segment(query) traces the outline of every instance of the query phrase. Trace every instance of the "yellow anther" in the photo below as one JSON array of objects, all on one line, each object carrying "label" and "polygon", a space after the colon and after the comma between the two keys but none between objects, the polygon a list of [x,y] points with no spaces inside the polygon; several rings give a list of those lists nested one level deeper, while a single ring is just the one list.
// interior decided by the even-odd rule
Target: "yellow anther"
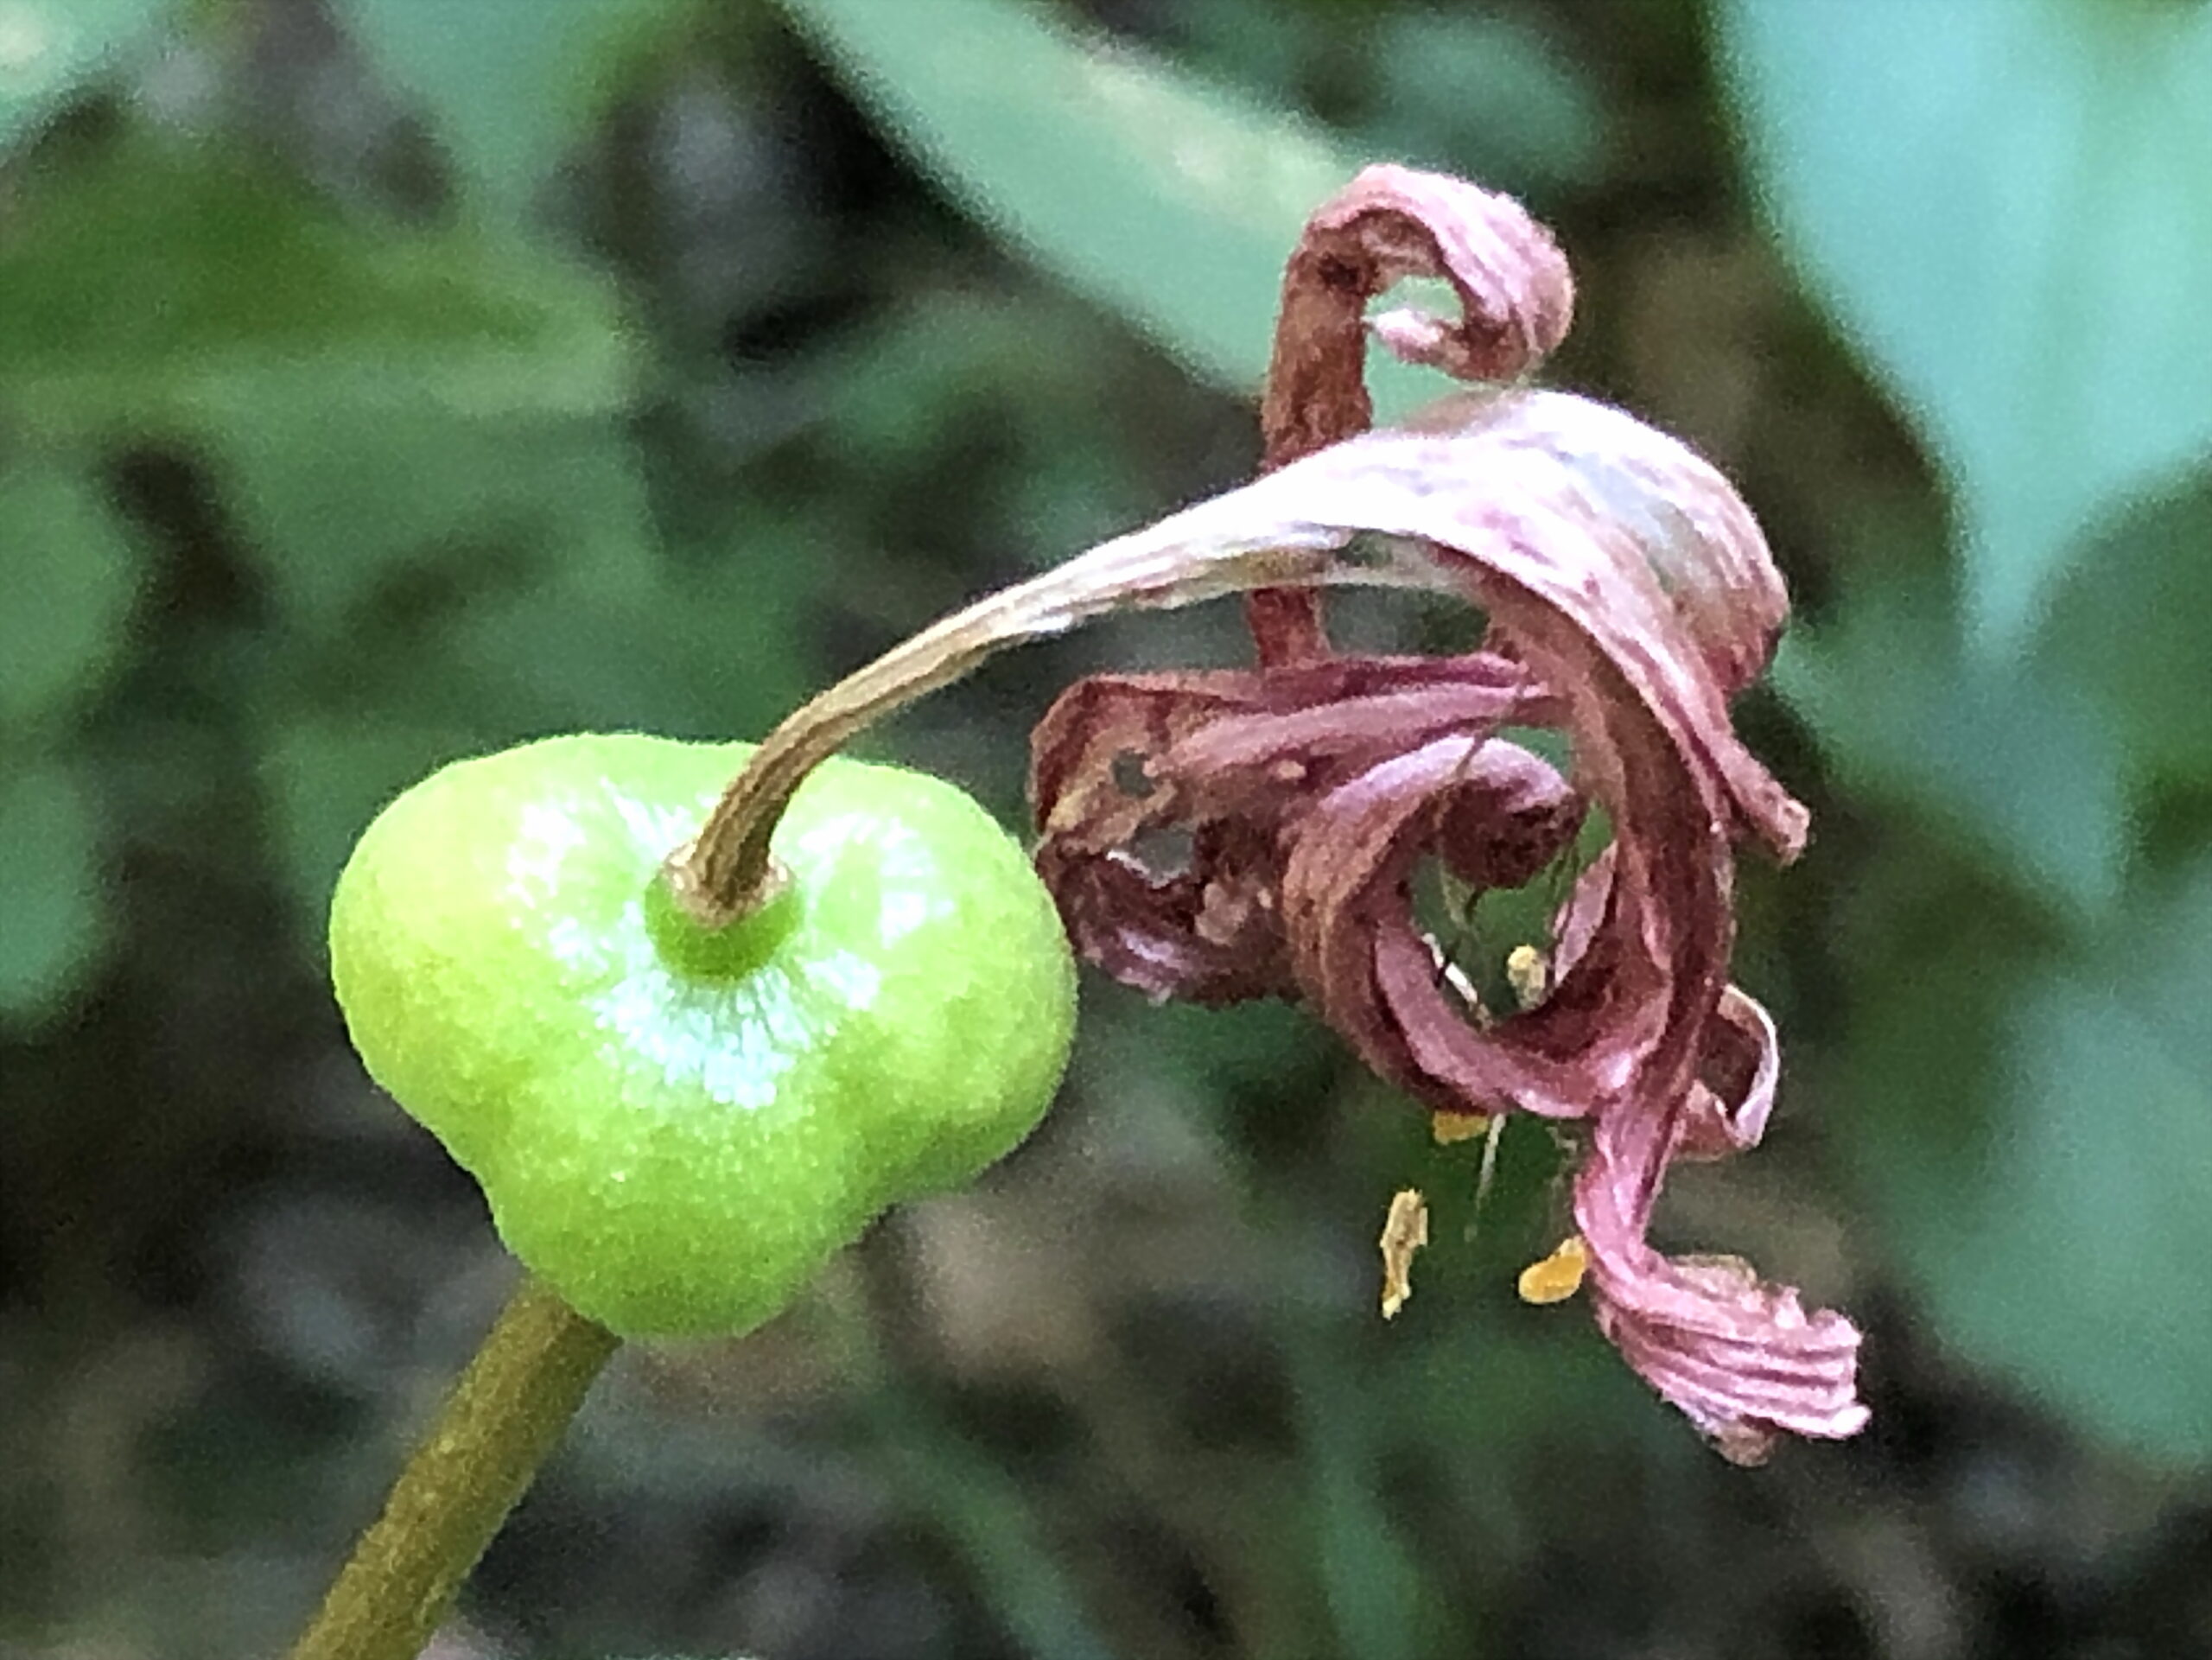
[{"label": "yellow anther", "polygon": [[1492,1121],[1489,1116],[1480,1113],[1440,1110],[1433,1113],[1431,1118],[1432,1136],[1435,1146],[1450,1146],[1477,1138],[1488,1133]]},{"label": "yellow anther", "polygon": [[1516,1284],[1521,1300],[1533,1305],[1547,1305],[1566,1301],[1576,1294],[1584,1281],[1587,1266],[1587,1248],[1580,1234],[1569,1235],[1551,1255],[1523,1269]]},{"label": "yellow anther", "polygon": [[1379,1242],[1383,1263],[1383,1282],[1380,1308],[1386,1320],[1394,1318],[1410,1296],[1409,1269],[1413,1255],[1428,1243],[1428,1212],[1424,1198],[1418,1190],[1408,1188],[1394,1194]]},{"label": "yellow anther", "polygon": [[1506,978],[1522,1009],[1528,1010],[1540,1004],[1548,994],[1549,965],[1543,953],[1531,944],[1522,944],[1509,952],[1505,964]]}]

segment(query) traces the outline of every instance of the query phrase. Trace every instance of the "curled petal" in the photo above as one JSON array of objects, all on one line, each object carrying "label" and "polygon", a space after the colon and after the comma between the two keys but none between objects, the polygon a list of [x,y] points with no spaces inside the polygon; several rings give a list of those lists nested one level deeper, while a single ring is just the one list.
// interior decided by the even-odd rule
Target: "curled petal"
[{"label": "curled petal", "polygon": [[1487,823],[1490,834],[1470,863],[1477,876],[1527,878],[1570,843],[1581,819],[1582,804],[1550,764],[1509,741],[1440,737],[1378,765],[1337,786],[1316,804],[1289,840],[1282,903],[1294,974],[1303,992],[1376,1072],[1440,1110],[1463,1113],[1533,1102],[1570,1116],[1580,1103],[1555,1101],[1518,1066],[1513,1049],[1484,1040],[1441,976],[1414,916],[1410,880],[1419,858],[1432,852],[1448,860],[1441,837],[1447,809]]},{"label": "curled petal", "polygon": [[1778,1431],[1816,1438],[1847,1438],[1865,1427],[1869,1415],[1855,1390],[1860,1335],[1850,1320],[1833,1310],[1805,1311],[1795,1289],[1765,1283],[1738,1258],[1666,1257],[1623,1234],[1619,1222],[1586,1180],[1577,1186],[1577,1216],[1590,1252],[1589,1282],[1599,1328],[1639,1374],[1731,1459],[1749,1464],[1762,1460]]},{"label": "curled petal", "polygon": [[1247,707],[1249,689],[1224,683],[1229,676],[1094,677],[1077,683],[1054,704],[1033,735],[1031,798],[1043,836],[1034,857],[1080,954],[1119,980],[1154,996],[1217,1003],[1288,993],[1290,983],[1276,911],[1276,858],[1273,825],[1221,821],[1192,836],[1182,868],[1162,868],[1142,859],[1141,839],[1150,831],[1193,828],[1175,779],[1157,766],[1178,739],[1206,721]]},{"label": "curled petal", "polygon": [[1694,1086],[1686,1105],[1676,1151],[1677,1157],[1702,1161],[1719,1159],[1756,1147],[1763,1136],[1778,1083],[1780,1066],[1778,1040],[1770,1017],[1759,1003],[1732,985],[1725,989],[1713,1024],[1708,1027],[1700,1082]]},{"label": "curled petal", "polygon": [[[1389,164],[1366,169],[1312,216],[1286,267],[1276,334],[1262,402],[1263,470],[1284,465],[1369,428],[1373,407],[1364,385],[1367,305],[1395,283],[1412,277],[1440,277],[1452,285],[1462,309],[1456,321],[1402,310],[1376,321],[1375,333],[1397,355],[1463,379],[1503,381],[1525,375],[1565,336],[1573,311],[1570,268],[1549,233],[1515,201],[1457,179]],[[1288,588],[1262,590],[1250,596],[1247,613],[1262,665],[1309,661],[1328,653],[1316,595]]]},{"label": "curled petal", "polygon": [[1610,906],[1615,854],[1610,844],[1578,875],[1567,900],[1553,920],[1553,948],[1549,969],[1554,982],[1568,974],[1585,956]]},{"label": "curled petal", "polygon": [[[1804,814],[1736,738],[1726,709],[1726,681],[1766,650],[1778,579],[1751,584],[1739,627],[1708,636],[1724,610],[1680,604],[1685,571],[1729,589],[1738,564],[1772,569],[1753,526],[1726,550],[1703,544],[1741,512],[1732,490],[1684,449],[1614,411],[1553,393],[1519,392],[1460,403],[1444,430],[1366,434],[1246,487],[1248,505],[1310,535],[1318,525],[1415,537],[1489,609],[1494,637],[1564,699],[1578,786],[1606,804],[1616,836],[1599,907],[1542,1005],[1487,1033],[1452,1029],[1421,1013],[1433,980],[1403,937],[1378,938],[1376,974],[1426,1072],[1478,1091],[1475,1105],[1497,1105],[1484,1086],[1511,1072],[1518,1106],[1558,1116],[1603,1113],[1614,1101],[1677,1102],[1695,1084],[1706,1028],[1722,999],[1732,938],[1732,839],[1750,832],[1786,854],[1802,841]],[[1580,455],[1599,450],[1614,457],[1616,487],[1601,507],[1578,474]],[[1628,484],[1711,499],[1696,511],[1637,498]]]},{"label": "curled petal", "polygon": [[[1534,870],[1556,856],[1581,824],[1581,802],[1547,761],[1503,739],[1440,738],[1381,763],[1328,792],[1299,825],[1283,874],[1283,913],[1300,987],[1375,1070],[1443,1111],[1479,1111],[1515,1097],[1517,1078],[1446,1076],[1427,1064],[1424,1043],[1473,1034],[1464,1008],[1447,995],[1426,937],[1414,922],[1410,877],[1421,855],[1441,854],[1445,805],[1491,825],[1489,843],[1470,863],[1486,872]],[[1417,965],[1414,998],[1395,998],[1377,963],[1386,942]],[[1470,1045],[1478,1066],[1491,1053],[1484,1045]]]},{"label": "curled petal", "polygon": [[[1729,481],[1687,447],[1616,409],[1565,393],[1471,392],[1440,401],[1402,428],[1368,434],[1247,489],[1281,486],[1265,509],[1289,518],[1337,523],[1356,505],[1361,530],[1415,537],[1465,552],[1486,569],[1484,597],[1532,622],[1513,590],[1569,623],[1607,654],[1669,723],[1673,737],[1735,798],[1745,827],[1788,857],[1802,841],[1803,815],[1732,736],[1726,700],[1764,673],[1788,610],[1787,591],[1757,523]],[[1356,500],[1339,487],[1357,479]]]},{"label": "curled petal", "polygon": [[1570,270],[1551,234],[1514,200],[1455,178],[1388,164],[1370,167],[1312,215],[1287,265],[1262,420],[1268,466],[1280,466],[1366,429],[1372,408],[1363,385],[1367,305],[1398,282],[1413,277],[1440,277],[1453,287],[1463,313],[1457,322],[1395,312],[1377,327],[1386,342],[1400,355],[1466,380],[1510,381],[1528,373],[1563,339],[1572,318],[1573,291]]},{"label": "curled petal", "polygon": [[[1439,1018],[1433,958],[1408,928],[1392,925],[1376,935],[1371,976],[1426,1095],[1463,1088],[1484,1108],[1509,1103],[1554,1116],[1600,1114],[1618,1101],[1679,1103],[1697,1082],[1706,1032],[1728,983],[1734,838],[1754,834],[1786,855],[1802,843],[1804,812],[1739,742],[1728,717],[1727,687],[1766,651],[1782,588],[1755,527],[1726,483],[1679,445],[1617,411],[1558,393],[1514,391],[1458,403],[1449,424],[1351,438],[1155,527],[1150,544],[1345,546],[1375,531],[1403,538],[1389,558],[1390,581],[1418,572],[1479,601],[1528,684],[1546,690],[1545,718],[1570,734],[1576,786],[1609,808],[1616,841],[1594,918],[1541,1005],[1484,1034]],[[1269,781],[1252,766],[1198,766],[1192,757],[1233,741],[1218,719],[1220,685],[1192,684],[1200,702],[1175,704],[1180,726],[1133,746],[1145,757],[1190,743],[1185,765],[1147,774],[1163,799],[1136,805],[1097,795],[1098,756],[1079,772],[1093,783],[1074,794],[1056,788],[1066,727],[1051,716],[1039,730],[1038,798],[1048,838],[1039,864],[1071,909],[1079,940],[1106,924],[1116,894],[1152,904],[1141,926],[1147,951],[1192,936],[1211,894],[1223,915],[1264,910],[1267,890],[1200,868],[1138,894],[1128,873],[1061,872],[1060,855],[1122,846],[1138,827],[1238,812],[1235,788],[1314,798],[1351,774],[1339,769]],[[1231,697],[1257,712],[1286,715],[1358,693],[1326,663],[1260,670],[1287,690],[1271,696],[1245,684]],[[1367,710],[1350,723],[1410,750],[1440,728]],[[1719,601],[1684,602],[1694,585],[1744,594],[1740,618]],[[1307,761],[1312,730],[1292,741],[1281,730],[1276,764]],[[1587,456],[1604,455],[1609,484],[1599,491],[1580,475]],[[1256,937],[1216,925],[1243,953]],[[1282,963],[1269,953],[1263,981],[1279,984]],[[1201,995],[1158,975],[1154,989]],[[1441,728],[1474,737],[1487,730],[1463,722]],[[1302,717],[1325,727],[1340,717],[1314,711]],[[1206,803],[1185,798],[1205,775]],[[1332,969],[1332,992],[1351,983]]]},{"label": "curled petal", "polygon": [[[1722,1155],[1757,1142],[1771,1107],[1777,1070],[1771,1022],[1729,983],[1735,844],[1756,839],[1785,859],[1802,847],[1806,813],[1736,737],[1727,702],[1765,666],[1787,599],[1756,525],[1725,480],[1682,447],[1612,410],[1558,394],[1510,390],[1461,398],[1413,429],[1352,436],[1147,531],[1147,559],[1183,549],[1294,550],[1301,581],[1416,581],[1458,591],[1487,612],[1491,650],[1438,671],[1267,659],[1251,675],[1169,677],[1072,690],[1040,728],[1034,782],[1046,838],[1038,859],[1085,955],[1158,993],[1214,998],[1270,992],[1309,1001],[1381,1072],[1439,1110],[1463,1115],[1512,1108],[1592,1123],[1575,1199],[1599,1321],[1637,1370],[1733,1458],[1756,1458],[1777,1432],[1845,1436],[1866,1421],[1855,1392],[1857,1330],[1726,1257],[1668,1259],[1644,1240],[1669,1161]],[[1472,1018],[1414,914],[1413,872],[1431,855],[1484,883],[1521,880],[1566,846],[1587,799],[1606,808],[1613,842],[1578,881],[1557,922],[1548,995],[1494,1024]],[[1501,732],[1524,721],[1564,730],[1573,755],[1566,777]],[[1187,868],[1149,870],[1135,855],[1145,834],[1171,826],[1192,833]]]},{"label": "curled petal", "polygon": [[1719,1156],[1757,1144],[1771,1103],[1779,1065],[1771,1022],[1756,1002],[1731,987],[1709,1031],[1707,1062],[1721,1088],[1698,1084],[1679,1109],[1613,1114],[1599,1123],[1576,1183],[1574,1212],[1590,1256],[1592,1292],[1599,1325],[1641,1377],[1688,1415],[1725,1455],[1742,1463],[1761,1461],[1778,1430],[1813,1437],[1845,1438],[1865,1426],[1868,1414],[1855,1393],[1859,1332],[1846,1317],[1831,1310],[1805,1311],[1795,1289],[1763,1282],[1747,1262],[1727,1256],[1666,1257],[1644,1238],[1665,1167],[1673,1156]]},{"label": "curled petal", "polygon": [[[1081,954],[1121,980],[1151,994],[1214,1003],[1297,991],[1280,914],[1283,843],[1311,799],[1382,760],[1450,732],[1487,731],[1505,722],[1536,718],[1553,703],[1519,665],[1492,655],[1452,658],[1343,658],[1274,671],[1094,677],[1074,684],[1050,709],[1033,734],[1030,797],[1043,835],[1035,857]],[[1190,847],[1179,869],[1144,860],[1147,839],[1166,830],[1188,832]],[[1507,856],[1462,828],[1452,855],[1464,862]]]}]

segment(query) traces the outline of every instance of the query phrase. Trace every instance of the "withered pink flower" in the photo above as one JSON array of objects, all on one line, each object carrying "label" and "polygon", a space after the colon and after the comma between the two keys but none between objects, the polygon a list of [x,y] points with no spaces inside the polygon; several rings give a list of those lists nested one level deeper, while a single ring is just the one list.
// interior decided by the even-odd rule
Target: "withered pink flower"
[{"label": "withered pink flower", "polygon": [[[1467,375],[1517,377],[1559,340],[1571,308],[1565,264],[1549,238],[1512,204],[1456,181],[1395,169],[1371,169],[1316,215],[1289,269],[1267,406],[1268,475],[1191,513],[1256,546],[1342,547],[1380,533],[1412,580],[1454,587],[1488,615],[1484,650],[1439,659],[1335,655],[1311,589],[1262,589],[1249,604],[1261,665],[1249,671],[1093,677],[1070,687],[1036,729],[1031,790],[1042,835],[1037,861],[1084,957],[1150,995],[1213,1002],[1281,995],[1313,1008],[1383,1077],[1441,1112],[1521,1111],[1586,1126],[1573,1195],[1598,1324],[1634,1368],[1730,1458],[1756,1460],[1778,1432],[1843,1437],[1861,1428],[1855,1327],[1727,1257],[1666,1257],[1645,1237],[1670,1161],[1741,1152],[1762,1135],[1779,1070],[1772,1023],[1729,979],[1735,844],[1751,840],[1786,861],[1803,845],[1806,814],[1736,737],[1727,702],[1765,669],[1788,601],[1756,522],[1724,478],[1683,447],[1615,410],[1563,394],[1505,387],[1461,394],[1408,429],[1371,433],[1359,370],[1366,302],[1402,276],[1445,277],[1465,310],[1457,325],[1394,315],[1377,328],[1393,350]],[[1549,995],[1494,1021],[1474,1018],[1414,913],[1414,875],[1430,860],[1475,889],[1519,887],[1567,850],[1593,801],[1609,816],[1611,843],[1579,876],[1556,923]],[[1505,734],[1554,727],[1572,746],[1566,774]]]}]

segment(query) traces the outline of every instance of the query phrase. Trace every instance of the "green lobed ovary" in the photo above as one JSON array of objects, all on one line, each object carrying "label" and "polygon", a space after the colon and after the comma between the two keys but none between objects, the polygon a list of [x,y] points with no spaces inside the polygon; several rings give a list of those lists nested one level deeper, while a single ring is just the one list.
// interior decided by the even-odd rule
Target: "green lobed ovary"
[{"label": "green lobed ovary", "polygon": [[961,1184],[1022,1141],[1050,1102],[1065,1066],[1074,1019],[1074,965],[1052,901],[1015,843],[975,803],[949,784],[898,769],[833,760],[808,779],[777,830],[773,850],[792,880],[778,900],[729,931],[708,934],[676,909],[658,875],[669,851],[693,833],[753,747],[612,735],[557,737],[444,768],[393,801],[367,830],[339,882],[330,927],[334,982],[354,1042],[373,1077],[480,1180],[508,1247],[582,1312],[625,1336],[734,1333],[778,1312],[816,1269],[893,1202]]}]

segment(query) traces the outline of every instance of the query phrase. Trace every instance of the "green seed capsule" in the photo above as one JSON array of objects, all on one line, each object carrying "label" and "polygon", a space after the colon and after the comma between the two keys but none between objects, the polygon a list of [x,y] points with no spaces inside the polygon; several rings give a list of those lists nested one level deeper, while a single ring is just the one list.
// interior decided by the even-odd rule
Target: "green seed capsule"
[{"label": "green seed capsule", "polygon": [[833,760],[806,781],[779,825],[773,845],[790,886],[764,908],[727,930],[705,931],[671,901],[658,873],[667,853],[695,831],[751,746],[691,744],[626,735],[560,737],[448,766],[397,798],[367,830],[339,883],[330,928],[334,984],[353,1039],[372,1076],[479,1178],[509,1248],[582,1312],[626,1337],[745,1331],[780,1309],[820,1265],[893,1202],[963,1183],[1028,1134],[1058,1087],[1073,1029],[1074,966],[1052,903],[1015,843],[969,798],[945,783],[896,769]]}]

